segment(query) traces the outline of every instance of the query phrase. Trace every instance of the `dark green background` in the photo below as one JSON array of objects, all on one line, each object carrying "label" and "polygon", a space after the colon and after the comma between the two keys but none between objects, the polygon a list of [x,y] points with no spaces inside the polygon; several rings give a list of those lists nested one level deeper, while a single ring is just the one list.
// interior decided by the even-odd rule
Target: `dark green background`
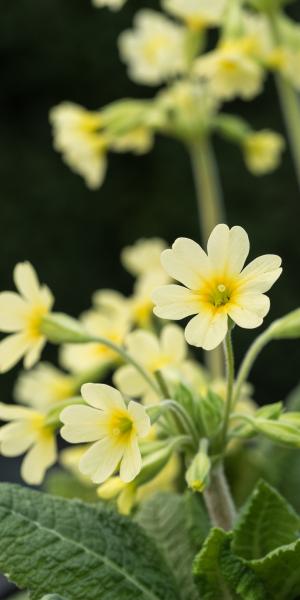
[{"label": "dark green background", "polygon": [[[171,242],[180,235],[199,239],[194,191],[189,162],[183,148],[174,141],[158,139],[153,151],[146,156],[110,155],[108,174],[103,187],[97,192],[88,191],[80,177],[73,174],[52,149],[48,112],[52,106],[64,100],[75,101],[92,110],[124,96],[151,97],[154,88],[137,86],[128,80],[125,67],[119,60],[116,44],[117,34],[131,24],[133,15],[141,5],[157,7],[158,3],[129,0],[125,9],[118,13],[93,8],[88,0],[1,0],[0,39],[1,54],[0,125],[1,237],[0,286],[3,290],[12,288],[12,269],[17,261],[28,259],[35,265],[42,281],[47,282],[56,295],[56,309],[76,315],[88,306],[92,290],[102,287],[114,287],[124,292],[130,292],[131,278],[123,271],[118,259],[121,248],[142,236],[161,236]],[[247,229],[252,243],[251,258],[263,253],[278,253],[283,257],[284,274],[271,292],[272,310],[266,322],[298,306],[300,302],[299,258],[300,197],[289,152],[285,153],[283,164],[276,173],[256,179],[247,172],[237,149],[216,139],[215,144],[225,194],[229,225],[240,224]],[[300,379],[300,342],[276,343],[265,350],[253,372],[258,400],[266,402],[281,400]],[[244,116],[257,128],[270,127],[282,132],[283,124],[273,83],[269,78],[264,94],[251,103],[237,103],[226,108]],[[257,332],[240,330],[235,333],[238,360]],[[10,401],[12,382],[17,369],[1,378],[0,401]],[[300,16],[300,2],[291,6],[295,17]],[[53,350],[47,350],[45,356],[53,356]]]}]

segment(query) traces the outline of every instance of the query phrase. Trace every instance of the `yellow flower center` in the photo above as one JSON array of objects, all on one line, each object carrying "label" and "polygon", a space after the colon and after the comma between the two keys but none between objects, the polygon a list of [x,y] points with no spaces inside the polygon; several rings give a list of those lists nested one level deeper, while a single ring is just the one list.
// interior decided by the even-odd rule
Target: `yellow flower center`
[{"label": "yellow flower center", "polygon": [[110,434],[116,441],[116,442],[127,443],[131,435],[134,431],[134,425],[133,421],[130,416],[126,410],[116,408],[112,412],[109,421],[108,426]]},{"label": "yellow flower center", "polygon": [[223,283],[219,283],[213,291],[211,297],[211,303],[216,307],[218,307],[226,305],[230,300],[230,292],[228,288]]},{"label": "yellow flower center", "polygon": [[145,45],[144,50],[144,55],[147,60],[151,63],[155,63],[157,59],[157,56],[162,49],[167,48],[168,48],[168,41],[164,35],[158,35],[152,39]]},{"label": "yellow flower center", "polygon": [[26,333],[30,341],[36,341],[42,336],[41,329],[42,318],[48,313],[48,309],[44,306],[39,305],[32,308],[27,316]]}]

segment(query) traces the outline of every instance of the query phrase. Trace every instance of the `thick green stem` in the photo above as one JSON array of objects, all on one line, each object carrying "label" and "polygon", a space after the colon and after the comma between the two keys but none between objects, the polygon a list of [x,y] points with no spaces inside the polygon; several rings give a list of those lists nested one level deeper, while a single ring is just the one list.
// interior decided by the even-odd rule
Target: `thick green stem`
[{"label": "thick green stem", "polygon": [[[216,163],[210,141],[208,137],[204,137],[199,140],[192,142],[189,147],[196,191],[199,220],[202,243],[205,247],[209,236],[214,227],[219,223],[225,221],[225,217],[221,189]],[[221,349],[218,348],[206,354],[206,363],[213,378],[219,378],[223,376],[223,359]]]},{"label": "thick green stem", "polygon": [[227,386],[226,399],[225,406],[224,419],[223,423],[221,440],[222,446],[223,453],[226,447],[227,436],[230,414],[232,409],[233,403],[234,376],[234,356],[232,343],[231,330],[229,329],[225,339],[224,346],[224,351],[226,364]]},{"label": "thick green stem", "polygon": [[264,347],[271,339],[270,329],[268,329],[256,338],[250,347],[245,356],[238,371],[238,375],[236,380],[233,398],[232,405],[234,407],[238,401],[241,391],[243,385],[246,381],[253,365],[258,355]]},{"label": "thick green stem", "polygon": [[236,512],[234,504],[223,469],[223,465],[219,464],[211,473],[210,482],[209,486],[204,490],[204,499],[211,521],[214,526],[220,527],[226,531],[230,530],[233,528],[236,516]]},{"label": "thick green stem", "polygon": [[[296,173],[297,180],[300,188],[300,102],[299,93],[285,77],[278,72],[275,77],[276,84],[281,107],[288,135]],[[269,13],[269,22],[273,40],[276,45],[280,45],[282,42],[280,30],[278,26],[278,11]]]}]

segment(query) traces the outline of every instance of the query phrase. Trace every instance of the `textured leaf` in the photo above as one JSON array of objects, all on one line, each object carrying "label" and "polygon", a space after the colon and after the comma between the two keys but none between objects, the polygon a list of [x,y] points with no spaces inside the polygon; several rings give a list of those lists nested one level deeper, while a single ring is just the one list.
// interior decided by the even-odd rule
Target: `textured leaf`
[{"label": "textured leaf", "polygon": [[253,570],[263,581],[268,592],[268,598],[272,598],[272,600],[295,600],[299,598],[300,594],[300,540],[293,543],[275,550],[262,559],[249,562],[249,565]]},{"label": "textured leaf", "polygon": [[231,545],[232,533],[227,533],[220,529],[213,528],[202,549],[196,558],[194,564],[194,572],[202,600],[238,600],[266,600],[267,596],[259,578],[254,573],[247,565],[245,561],[234,555],[231,550]]},{"label": "textured leaf", "polygon": [[199,595],[193,581],[192,570],[193,560],[208,532],[209,528],[208,518],[198,498],[189,494],[185,496],[169,493],[159,493],[143,504],[137,515],[137,520],[154,540],[163,553],[170,566],[174,571],[174,576],[177,580],[181,598],[191,600],[198,599]]},{"label": "textured leaf", "polygon": [[261,480],[257,485],[248,502],[235,528],[232,545],[234,553],[246,559],[259,559],[278,547],[294,542],[299,536],[300,522],[300,518],[281,495],[273,488]]},{"label": "textured leaf", "polygon": [[51,593],[61,595],[67,600],[131,600],[174,600],[178,598],[173,578],[159,551],[138,525],[112,511],[75,500],[67,500],[9,484],[0,484],[0,520],[1,526],[0,549],[0,569],[21,587],[30,589],[32,600],[39,600],[43,595]]}]

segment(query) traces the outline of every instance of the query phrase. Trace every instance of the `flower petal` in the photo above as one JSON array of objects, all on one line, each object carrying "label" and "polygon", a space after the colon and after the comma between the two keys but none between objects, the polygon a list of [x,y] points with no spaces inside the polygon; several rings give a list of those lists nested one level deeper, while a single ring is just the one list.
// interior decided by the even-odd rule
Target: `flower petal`
[{"label": "flower petal", "polygon": [[38,485],[42,483],[47,469],[55,463],[57,455],[55,436],[50,435],[41,439],[31,448],[22,462],[21,471],[21,475],[25,482],[30,485]]},{"label": "flower petal", "polygon": [[187,352],[187,348],[183,330],[182,328],[174,324],[167,324],[163,329],[161,336],[161,343],[163,354],[172,358],[172,364],[178,363],[185,359]]},{"label": "flower petal", "polygon": [[148,388],[148,384],[139,372],[132,365],[126,365],[121,367],[116,371],[114,375],[113,380],[116,385],[121,391],[123,393],[130,396],[137,397],[144,395]]},{"label": "flower petal", "polygon": [[13,332],[18,330],[23,329],[25,322],[24,317],[27,307],[26,303],[17,293],[11,292],[2,292],[0,295],[0,330],[6,332]]},{"label": "flower petal", "polygon": [[8,421],[15,420],[30,418],[34,413],[33,409],[2,403],[0,403],[0,420]]},{"label": "flower petal", "polygon": [[185,336],[188,343],[197,347],[201,347],[206,350],[211,350],[217,347],[222,342],[226,335],[228,328],[228,323],[227,314],[224,312],[217,312],[205,309],[189,322],[185,330]]},{"label": "flower petal", "polygon": [[200,308],[200,304],[198,296],[188,289],[182,286],[174,284],[166,285],[159,288],[154,291],[152,297],[157,306],[153,310],[154,314],[159,317],[162,318],[178,320],[194,314],[198,313]]},{"label": "flower petal", "polygon": [[31,345],[30,349],[26,352],[24,359],[24,367],[25,369],[29,369],[34,366],[39,359],[43,349],[46,343],[46,339],[42,337],[41,338]]},{"label": "flower petal", "polygon": [[17,421],[3,426],[0,430],[1,453],[5,456],[17,456],[26,452],[31,445],[36,441],[36,433],[29,427],[27,422],[21,421]]},{"label": "flower petal", "polygon": [[121,461],[120,470],[120,479],[126,483],[130,482],[137,476],[140,471],[142,466],[142,462],[141,455],[136,436],[132,436],[130,443],[126,447],[123,457]]},{"label": "flower petal", "polygon": [[61,436],[67,441],[72,443],[91,442],[98,440],[104,435],[103,420],[103,415],[96,409],[81,405],[73,405],[65,408],[60,415],[60,419],[64,425],[61,430]]},{"label": "flower petal", "polygon": [[4,373],[14,366],[28,350],[30,346],[30,343],[23,333],[18,333],[9,336],[0,342],[0,372]]},{"label": "flower petal", "polygon": [[13,277],[14,277],[15,284],[20,293],[26,300],[33,301],[37,299],[39,295],[40,291],[40,285],[35,271],[31,263],[26,261],[27,262],[19,263],[15,266]]},{"label": "flower petal", "polygon": [[128,407],[128,411],[133,420],[135,428],[139,437],[145,437],[149,433],[151,426],[151,422],[149,416],[146,411],[144,407],[140,404],[134,401],[130,401]]},{"label": "flower petal", "polygon": [[236,226],[230,229],[226,224],[219,224],[213,230],[209,238],[207,248],[209,260],[214,270],[216,270],[218,275],[221,274],[236,274],[240,272],[244,264],[249,253],[250,246],[248,236],[246,232],[242,227]]},{"label": "flower petal", "polygon": [[116,445],[110,438],[106,437],[91,446],[81,459],[79,464],[79,468],[82,473],[91,477],[94,483],[102,483],[112,475],[117,468],[124,451],[123,445]]},{"label": "flower petal", "polygon": [[114,407],[124,408],[125,404],[122,396],[120,392],[111,386],[106,384],[102,384],[86,383],[81,388],[81,393],[83,398],[90,406],[94,407],[103,411],[107,411]]},{"label": "flower petal", "polygon": [[229,315],[235,323],[241,327],[249,329],[255,328],[261,325],[265,316],[268,312],[270,307],[270,301],[268,297],[262,294],[249,293],[241,295],[240,303],[232,306],[228,312]]},{"label": "flower petal", "polygon": [[200,287],[202,281],[207,275],[209,271],[209,262],[206,254],[202,248],[195,242],[187,238],[178,238],[174,243],[171,249],[165,250],[161,256],[161,262],[164,268],[171,277],[182,283],[189,288],[196,290]]},{"label": "flower petal", "polygon": [[159,357],[160,353],[160,348],[159,341],[155,335],[151,332],[140,329],[133,332],[129,334],[126,338],[126,345],[128,349],[130,354],[136,359],[140,361],[143,365],[147,366],[155,361]]},{"label": "flower petal", "polygon": [[264,255],[257,258],[246,266],[241,273],[240,286],[243,291],[261,292],[264,293],[268,291],[280,276],[282,269],[280,266],[282,261],[278,255]]}]

